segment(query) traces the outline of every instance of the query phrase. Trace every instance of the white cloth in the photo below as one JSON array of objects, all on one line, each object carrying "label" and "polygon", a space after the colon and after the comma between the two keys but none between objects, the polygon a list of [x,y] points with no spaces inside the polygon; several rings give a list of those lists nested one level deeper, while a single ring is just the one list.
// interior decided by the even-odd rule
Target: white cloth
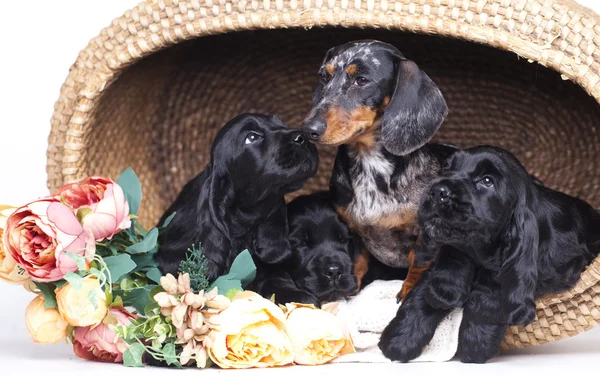
[{"label": "white cloth", "polygon": [[[381,334],[386,326],[395,316],[399,306],[396,302],[396,295],[402,287],[402,281],[375,281],[367,286],[356,296],[349,300],[339,302],[337,315],[345,322],[352,336],[356,353],[344,355],[334,360],[333,363],[391,363],[389,359],[385,358],[377,345]],[[433,338],[420,355],[414,362],[442,362],[451,360],[456,353],[458,345],[458,334],[462,316],[462,309],[455,309],[439,325]]]}]

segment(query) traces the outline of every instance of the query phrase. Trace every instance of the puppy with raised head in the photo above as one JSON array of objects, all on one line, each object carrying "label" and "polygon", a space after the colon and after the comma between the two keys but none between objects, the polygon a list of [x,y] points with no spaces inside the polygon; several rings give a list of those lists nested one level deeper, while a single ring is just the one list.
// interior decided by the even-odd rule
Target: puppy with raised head
[{"label": "puppy with raised head", "polygon": [[288,204],[287,210],[289,229],[289,236],[292,252],[291,258],[281,264],[264,265],[260,263],[257,266],[257,276],[251,289],[267,298],[274,295],[276,302],[282,304],[294,302],[318,305],[322,303],[335,301],[356,294],[358,289],[358,285],[354,270],[354,261],[360,254],[361,249],[358,237],[350,231],[333,208],[326,191],[299,197]]},{"label": "puppy with raised head", "polygon": [[586,266],[600,253],[600,214],[584,201],[547,188],[529,175],[519,161],[508,151],[496,147],[482,146],[455,153],[440,178],[434,181],[425,196],[419,211],[419,219],[425,244],[432,250],[436,250],[434,266],[408,296],[395,318],[381,335],[380,348],[389,359],[404,361],[414,359],[433,336],[438,323],[451,309],[464,306],[464,313],[459,335],[459,356],[463,362],[483,363],[496,355],[508,325],[530,324],[536,317],[535,300],[546,294],[558,293],[573,288]]},{"label": "puppy with raised head", "polygon": [[212,146],[210,163],[199,175],[186,184],[176,200],[164,214],[160,224],[175,211],[176,216],[160,236],[160,248],[155,256],[161,272],[176,274],[181,261],[186,258],[186,252],[193,245],[202,245],[208,264],[208,278],[212,280],[228,271],[236,256],[247,248],[255,259],[266,264],[282,262],[291,256],[291,249],[288,237],[287,212],[284,195],[299,189],[308,179],[317,173],[318,155],[316,148],[307,140],[303,131],[289,128],[275,117],[257,114],[242,114],[229,121],[218,133]]},{"label": "puppy with raised head", "polygon": [[351,229],[360,235],[365,245],[366,253],[357,261],[362,267],[358,278],[360,282],[366,272],[371,255],[385,265],[397,268],[410,268],[400,295],[405,296],[427,266],[424,262],[414,258],[414,250],[420,246],[419,231],[416,215],[421,196],[429,182],[437,177],[441,165],[455,149],[447,146],[427,144],[439,128],[448,111],[443,95],[433,81],[413,61],[406,59],[400,51],[389,44],[374,40],[364,40],[349,43],[330,49],[326,54],[319,72],[319,82],[313,95],[313,107],[302,126],[311,139],[320,143],[339,146],[330,183],[330,188],[336,209]]}]

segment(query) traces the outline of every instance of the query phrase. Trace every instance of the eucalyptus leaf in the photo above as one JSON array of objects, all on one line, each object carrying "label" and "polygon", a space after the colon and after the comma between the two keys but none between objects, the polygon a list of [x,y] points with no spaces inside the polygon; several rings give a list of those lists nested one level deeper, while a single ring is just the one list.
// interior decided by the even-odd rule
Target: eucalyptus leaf
[{"label": "eucalyptus leaf", "polygon": [[166,228],[171,222],[175,216],[176,214],[176,212],[174,212],[169,216],[168,216],[166,220],[163,223],[161,227],[164,228]]},{"label": "eucalyptus leaf", "polygon": [[64,277],[64,279],[74,288],[72,289],[78,290],[82,288],[83,284],[83,278],[79,275],[75,273],[71,272],[68,272]]},{"label": "eucalyptus leaf", "polygon": [[162,276],[162,274],[158,268],[154,267],[146,273],[147,278],[158,284],[160,284],[160,279]]},{"label": "eucalyptus leaf", "polygon": [[229,271],[229,274],[233,274],[236,278],[240,280],[243,287],[247,286],[255,279],[256,275],[256,267],[251,255],[248,250],[243,250],[235,259]]},{"label": "eucalyptus leaf", "polygon": [[144,313],[145,308],[151,301],[150,292],[156,285],[151,285],[143,287],[134,289],[122,297],[123,299],[124,306],[131,306],[135,308],[139,313]]},{"label": "eucalyptus leaf", "polygon": [[241,291],[243,288],[240,280],[236,278],[234,274],[227,274],[222,276],[221,276],[214,281],[209,288],[209,291],[217,287],[218,293],[223,295],[231,290],[236,289]]},{"label": "eucalyptus leaf", "polygon": [[231,300],[237,295],[242,292],[242,290],[235,288],[233,288],[226,292],[225,297],[226,297]]},{"label": "eucalyptus leaf", "polygon": [[104,258],[104,261],[108,270],[110,273],[110,277],[113,283],[118,282],[121,278],[135,269],[136,265],[130,256],[126,254],[120,254],[118,255]]},{"label": "eucalyptus leaf", "polygon": [[67,251],[64,251],[65,254],[70,258],[74,260],[79,270],[84,270],[86,266],[86,262],[84,256],[79,255],[71,253]]},{"label": "eucalyptus leaf", "polygon": [[142,359],[145,349],[143,345],[139,343],[135,343],[130,345],[129,345],[128,349],[123,353],[123,365],[126,367],[143,367]]},{"label": "eucalyptus leaf", "polygon": [[127,253],[134,254],[148,253],[156,249],[159,232],[157,228],[154,228],[148,232],[148,233],[141,242],[128,246],[125,250]]},{"label": "eucalyptus leaf", "polygon": [[144,271],[148,271],[153,268],[158,266],[152,254],[140,254],[138,255],[132,255],[131,257],[135,264],[136,262],[136,267],[133,271],[133,272]]},{"label": "eucalyptus leaf", "polygon": [[43,283],[35,282],[36,287],[40,290],[43,296],[44,300],[44,307],[48,309],[57,307],[55,291],[55,286],[51,283]]},{"label": "eucalyptus leaf", "polygon": [[124,190],[125,198],[129,206],[129,210],[130,214],[137,215],[142,198],[142,187],[138,177],[132,168],[127,168],[121,175],[117,180],[117,184]]}]

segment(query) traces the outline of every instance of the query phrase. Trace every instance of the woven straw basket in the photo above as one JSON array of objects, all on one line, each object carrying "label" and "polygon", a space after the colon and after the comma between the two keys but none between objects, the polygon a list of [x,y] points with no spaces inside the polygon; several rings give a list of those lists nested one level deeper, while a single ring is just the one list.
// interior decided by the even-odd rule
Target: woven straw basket
[{"label": "woven straw basket", "polygon": [[[298,126],[309,110],[319,64],[328,48],[357,38],[375,38],[392,43],[421,66],[442,89],[451,111],[435,140],[466,146],[487,143],[509,148],[548,186],[579,196],[600,209],[600,37],[600,16],[570,0],[196,0],[186,1],[162,0],[144,2],[114,21],[80,53],[63,86],[53,116],[47,156],[48,186],[52,189],[94,173],[114,177],[131,165],[141,178],[145,192],[141,217],[146,226],[152,226],[186,181],[202,170],[207,161],[211,142],[218,128],[238,113],[252,111],[276,114],[291,125]],[[597,326],[600,319],[600,260],[596,260],[583,274],[578,286],[567,293],[538,300],[538,321],[526,327],[513,327],[508,330],[502,349],[526,347],[569,337]],[[303,193],[327,187],[335,150],[321,147],[321,170],[303,189]]]}]

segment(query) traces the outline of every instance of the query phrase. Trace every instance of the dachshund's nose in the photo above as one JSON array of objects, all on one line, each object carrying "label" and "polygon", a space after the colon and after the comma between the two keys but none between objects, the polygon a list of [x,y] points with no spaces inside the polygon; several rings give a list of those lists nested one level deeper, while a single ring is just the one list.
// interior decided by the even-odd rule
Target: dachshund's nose
[{"label": "dachshund's nose", "polygon": [[312,140],[318,141],[321,137],[325,131],[326,125],[323,121],[317,120],[312,120],[303,124],[302,128]]},{"label": "dachshund's nose", "polygon": [[433,189],[433,195],[436,201],[443,203],[448,201],[451,193],[449,187],[443,184],[437,184]]},{"label": "dachshund's nose", "polygon": [[304,144],[305,140],[303,134],[299,132],[292,135],[292,141],[297,144],[300,145]]},{"label": "dachshund's nose", "polygon": [[325,274],[327,277],[333,280],[337,280],[340,277],[341,273],[340,267],[337,265],[329,265],[326,269]]}]

